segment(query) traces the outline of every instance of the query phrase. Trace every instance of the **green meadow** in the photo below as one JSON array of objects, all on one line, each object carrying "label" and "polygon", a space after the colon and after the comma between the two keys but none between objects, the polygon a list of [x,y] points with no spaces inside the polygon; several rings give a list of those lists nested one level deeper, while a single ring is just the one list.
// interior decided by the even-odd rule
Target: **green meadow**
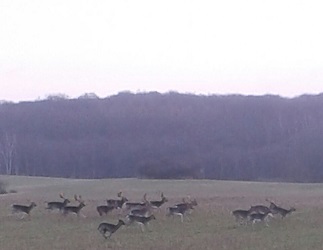
[{"label": "green meadow", "polygon": [[[213,249],[244,250],[289,249],[294,250],[323,249],[323,184],[305,184],[283,183],[222,181],[204,180],[155,180],[133,179],[111,179],[89,180],[36,177],[8,176],[0,176],[0,181],[5,182],[8,190],[14,190],[18,192],[0,195],[0,250],[47,249],[67,250],[125,249],[129,250],[134,249]],[[105,204],[107,198],[116,198],[119,191],[131,201],[140,201],[146,192],[148,200],[159,200],[162,191],[169,201],[161,207],[160,211],[156,210],[155,215],[157,219],[151,222],[148,228],[143,233],[138,225],[123,226],[109,239],[104,239],[96,229],[101,222],[117,223],[119,218],[124,219],[125,211],[114,211],[106,216],[100,217],[96,210],[96,206]],[[295,207],[296,211],[284,219],[276,217],[271,220],[268,227],[260,223],[253,225],[238,225],[230,213],[236,209],[249,209],[251,205],[260,204],[269,205],[266,199],[272,200],[279,205],[285,208]],[[74,194],[81,195],[86,205],[82,210],[84,217],[72,215],[63,216],[57,212],[50,212],[45,209],[47,201],[60,201],[59,193],[63,193],[68,198],[72,199]],[[189,197],[197,199],[198,205],[188,217],[184,217],[184,223],[180,223],[180,217],[166,217],[166,208],[182,201],[183,197]],[[11,204],[29,204],[32,200],[38,205],[31,212],[31,216],[21,219],[18,215],[11,215]],[[71,203],[77,205],[76,201]]]}]

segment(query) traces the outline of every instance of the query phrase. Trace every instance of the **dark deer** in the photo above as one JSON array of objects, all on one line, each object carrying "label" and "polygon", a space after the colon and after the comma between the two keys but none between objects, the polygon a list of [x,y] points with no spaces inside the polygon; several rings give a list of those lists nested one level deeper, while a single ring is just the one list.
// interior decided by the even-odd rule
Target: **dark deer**
[{"label": "dark deer", "polygon": [[195,199],[192,201],[187,201],[184,199],[183,198],[183,203],[180,203],[173,206],[167,208],[167,215],[169,216],[173,215],[171,216],[177,215],[181,217],[181,222],[185,221],[184,220],[184,215],[188,213],[193,209],[194,209],[194,206],[197,206],[197,203]]},{"label": "dark deer", "polygon": [[139,209],[143,208],[147,206],[147,200],[146,198],[147,194],[145,193],[143,197],[143,202],[126,202],[125,205],[126,209],[129,210]]},{"label": "dark deer", "polygon": [[[100,224],[98,228],[99,232],[103,235],[104,238],[110,238],[112,234],[116,232],[122,225],[126,225],[125,224],[123,220],[119,220],[117,225],[116,223],[116,225],[104,222]],[[108,237],[107,235],[106,237],[106,233],[109,233]]]},{"label": "dark deer", "polygon": [[128,201],[128,199],[126,197],[122,196],[122,192],[119,192],[118,195],[118,197],[121,197],[121,199],[111,199],[107,200],[107,202],[108,206],[112,206],[118,209],[121,209],[124,203]]},{"label": "dark deer", "polygon": [[251,212],[250,210],[235,210],[230,213],[235,217],[236,222],[239,222],[241,224],[246,223]]},{"label": "dark deer", "polygon": [[48,202],[47,201],[47,205],[46,209],[51,210],[56,210],[56,209],[60,211],[62,211],[65,206],[69,203],[70,203],[70,200],[64,197],[65,196],[61,193],[59,196],[61,197],[59,198],[65,199],[61,202],[56,201]]},{"label": "dark deer", "polygon": [[77,206],[67,206],[63,207],[63,213],[64,215],[71,214],[76,214],[78,216],[82,215],[84,218],[85,216],[81,214],[81,210],[84,206],[85,208],[85,204],[81,197],[82,196],[78,196],[76,195],[74,196],[75,200],[79,202],[79,205]]},{"label": "dark deer", "polygon": [[33,208],[37,206],[35,202],[31,202],[31,204],[29,206],[25,205],[13,204],[12,207],[12,214],[19,213],[21,213],[22,214],[21,219],[23,219],[25,215],[30,216],[30,213]]},{"label": "dark deer", "polygon": [[157,201],[150,201],[151,207],[154,208],[160,208],[164,203],[168,201],[168,199],[163,195],[165,194],[161,193],[161,200]]},{"label": "dark deer", "polygon": [[151,215],[147,217],[134,215],[130,214],[126,216],[129,221],[129,225],[130,224],[134,222],[135,222],[140,225],[142,233],[143,231],[144,233],[144,227],[148,227],[147,226],[151,220],[155,220],[157,218],[153,215]]}]

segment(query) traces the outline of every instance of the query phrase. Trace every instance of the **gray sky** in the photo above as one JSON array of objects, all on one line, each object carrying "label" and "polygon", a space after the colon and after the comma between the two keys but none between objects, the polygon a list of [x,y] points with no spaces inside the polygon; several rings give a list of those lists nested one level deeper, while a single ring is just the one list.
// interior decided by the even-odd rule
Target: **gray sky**
[{"label": "gray sky", "polygon": [[323,17],[322,13],[323,2],[310,0],[273,0],[269,1],[249,0],[192,1],[186,0],[165,0],[161,1],[147,0],[57,0],[53,1],[35,0],[0,0],[0,100],[20,101],[41,99],[50,94],[64,93],[73,98],[92,91],[102,98],[126,90],[134,92],[153,91],[166,92],[172,90],[186,93],[219,94],[235,93],[260,95],[265,94],[276,94],[291,97],[306,93],[313,94],[323,92]]}]

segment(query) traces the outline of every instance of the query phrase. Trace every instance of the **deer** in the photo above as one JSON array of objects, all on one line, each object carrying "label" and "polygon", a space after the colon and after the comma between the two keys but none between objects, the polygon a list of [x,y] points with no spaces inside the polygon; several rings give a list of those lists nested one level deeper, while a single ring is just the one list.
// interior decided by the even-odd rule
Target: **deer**
[{"label": "deer", "polygon": [[168,200],[164,195],[162,191],[161,196],[161,200],[155,201],[150,201],[151,206],[152,208],[156,208],[159,209],[162,205],[168,201]]},{"label": "deer", "polygon": [[267,200],[269,199],[265,199],[269,202],[270,202],[270,207],[269,207],[272,213],[272,214],[276,215],[274,214],[280,214],[282,219],[286,217],[286,215],[287,215],[297,210],[293,207],[292,207],[289,209],[285,209],[276,205],[274,202]]},{"label": "deer", "polygon": [[108,206],[112,206],[118,209],[121,209],[124,203],[128,201],[128,199],[126,197],[122,196],[122,192],[119,192],[117,196],[122,198],[120,200],[112,199],[108,199],[107,202]]},{"label": "deer", "polygon": [[101,217],[102,216],[105,214],[106,215],[114,209],[115,209],[115,206],[107,205],[99,205],[101,206],[97,206],[97,211]]},{"label": "deer", "polygon": [[256,206],[251,206],[250,210],[249,208],[250,213],[259,213],[263,214],[270,213],[271,211],[271,209],[266,206],[262,205],[254,205]]},{"label": "deer", "polygon": [[133,214],[129,214],[128,213],[127,218],[129,221],[128,225],[133,224],[131,223],[135,222],[140,225],[142,233],[143,231],[144,233],[144,227],[148,225],[151,220],[155,220],[156,218],[152,213],[151,215],[146,217],[142,216],[132,215]]},{"label": "deer", "polygon": [[85,204],[80,195],[79,196],[75,195],[74,198],[75,200],[79,202],[79,205],[77,206],[67,206],[63,207],[63,215],[72,214],[76,214],[78,216],[82,215],[84,218],[85,216],[81,214],[81,210],[84,206],[85,208]]},{"label": "deer", "polygon": [[195,199],[192,201],[187,201],[184,199],[183,198],[183,203],[180,203],[173,206],[167,208],[167,216],[173,215],[171,216],[177,215],[181,217],[181,221],[183,224],[184,219],[184,215],[188,213],[193,209],[194,209],[194,206],[197,206],[197,203]]},{"label": "deer", "polygon": [[273,217],[272,213],[270,212],[272,211],[268,211],[264,213],[252,213],[248,215],[248,218],[251,223],[252,221],[252,225],[253,225],[258,222],[265,222],[266,226],[270,226],[268,224],[268,217]]},{"label": "deer", "polygon": [[151,202],[149,202],[146,198],[146,193],[143,198],[144,201],[144,205],[141,205],[142,203],[141,204],[140,202],[140,206],[134,206],[134,208],[132,208],[128,214],[131,215],[139,216],[144,217],[149,217],[151,215],[151,211],[153,207],[152,208]]},{"label": "deer", "polygon": [[139,209],[143,208],[147,206],[147,200],[146,198],[147,194],[145,193],[143,197],[143,200],[145,201],[141,202],[125,202],[125,206],[127,210],[130,210]]},{"label": "deer", "polygon": [[[123,220],[119,220],[117,225],[104,222],[100,223],[99,228],[98,226],[98,231],[102,234],[105,239],[110,238],[112,234],[116,232],[122,225],[125,225],[125,222]],[[108,231],[109,235],[107,237],[106,234]]]},{"label": "deer", "polygon": [[59,194],[60,198],[64,199],[63,202],[53,201],[51,202],[47,202],[47,207],[45,208],[49,210],[53,210],[57,209],[61,212],[65,206],[69,203],[70,203],[70,200],[64,197],[65,196],[61,193]]},{"label": "deer", "polygon": [[20,213],[22,214],[21,219],[23,219],[25,215],[30,216],[30,213],[33,208],[37,206],[35,202],[31,202],[31,204],[29,206],[25,205],[13,204],[12,207],[12,214],[18,213],[16,214]]},{"label": "deer", "polygon": [[249,208],[249,210],[235,210],[230,213],[235,217],[236,222],[240,222],[241,225],[243,222],[247,222],[248,220],[248,216],[249,216],[251,212]]}]

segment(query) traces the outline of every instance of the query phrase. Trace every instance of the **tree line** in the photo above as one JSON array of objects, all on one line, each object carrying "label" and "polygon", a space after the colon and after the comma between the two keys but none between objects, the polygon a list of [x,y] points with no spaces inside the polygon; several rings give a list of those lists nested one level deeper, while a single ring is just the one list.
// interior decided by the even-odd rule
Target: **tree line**
[{"label": "tree line", "polygon": [[0,174],[8,174],[84,178],[140,177],[145,178],[199,178],[241,180],[262,180],[312,182],[321,182],[323,177],[323,95],[305,95],[293,98],[284,98],[272,95],[258,96],[226,95],[204,95],[182,94],[174,92],[163,94],[155,92],[134,94],[129,92],[123,92],[116,95],[101,99],[93,95],[86,95],[76,99],[69,99],[65,96],[52,96],[44,100],[16,103],[4,102],[0,103]]}]

